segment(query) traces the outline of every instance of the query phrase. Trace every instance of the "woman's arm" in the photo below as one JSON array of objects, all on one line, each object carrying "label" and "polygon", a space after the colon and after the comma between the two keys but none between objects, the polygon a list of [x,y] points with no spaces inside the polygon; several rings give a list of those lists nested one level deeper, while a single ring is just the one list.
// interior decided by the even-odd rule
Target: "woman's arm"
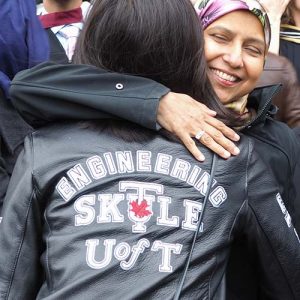
[{"label": "woman's arm", "polygon": [[266,11],[270,21],[271,29],[271,41],[269,49],[269,51],[275,54],[279,54],[280,32],[280,30],[281,18],[286,8],[290,1],[291,0],[258,0],[259,3],[263,6]]},{"label": "woman's arm", "polygon": [[13,104],[27,122],[36,127],[55,120],[76,119],[91,119],[122,118],[151,129],[158,130],[161,126],[179,137],[184,144],[197,159],[204,160],[203,156],[196,146],[194,138],[198,131],[206,131],[199,141],[224,158],[228,158],[231,154],[236,155],[239,151],[232,141],[237,141],[240,137],[233,131],[215,118],[215,113],[202,104],[195,101],[190,97],[182,94],[171,93],[169,89],[149,79],[104,71],[97,68],[85,65],[58,65],[51,63],[43,63],[29,70],[23,71],[17,74],[12,83],[10,94]]}]

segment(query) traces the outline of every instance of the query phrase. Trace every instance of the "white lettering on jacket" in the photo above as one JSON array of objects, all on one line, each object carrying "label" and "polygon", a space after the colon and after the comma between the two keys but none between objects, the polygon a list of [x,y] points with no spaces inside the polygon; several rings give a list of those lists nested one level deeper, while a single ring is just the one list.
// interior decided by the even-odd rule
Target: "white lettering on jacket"
[{"label": "white lettering on jacket", "polygon": [[[85,164],[77,164],[67,172],[67,176],[62,177],[56,186],[56,190],[65,201],[69,201],[75,196],[84,188],[96,182],[103,180],[109,176],[137,172],[146,172],[159,174],[173,177],[184,182],[198,190],[202,196],[206,195],[210,174],[203,170],[198,166],[190,163],[182,159],[176,158],[175,161],[171,155],[160,153],[153,155],[151,151],[137,150],[136,152],[128,151],[107,152],[100,155],[95,155],[86,159]],[[214,178],[213,185],[213,189],[210,194],[209,200],[214,207],[218,207],[227,200],[227,195],[225,189],[217,184],[217,182]]]},{"label": "white lettering on jacket", "polygon": [[[120,261],[120,267],[124,270],[128,270],[132,269],[138,260],[140,256],[144,253],[146,249],[150,248],[150,241],[144,238],[139,240],[136,244],[131,247],[128,243],[123,242],[118,245],[115,239],[104,239],[103,244],[104,250],[99,248],[100,241],[97,239],[93,239],[87,240],[85,244],[87,248],[86,253],[86,262],[89,267],[93,269],[102,269],[108,266],[112,262],[113,257],[119,261]],[[159,266],[159,272],[171,273],[173,270],[171,263],[172,254],[180,254],[182,249],[182,245],[177,243],[176,244],[166,243],[156,239],[152,245],[150,251],[157,252],[161,252],[161,263]],[[98,260],[96,259],[97,253],[104,253],[103,257]]]},{"label": "white lettering on jacket", "polygon": [[[162,229],[171,232],[176,228],[193,232],[197,230],[200,215],[203,208],[202,201],[207,192],[210,174],[198,166],[179,158],[174,159],[170,154],[158,153],[154,155],[151,151],[139,150],[135,152],[127,151],[108,152],[88,157],[84,162],[78,163],[64,173],[56,186],[56,190],[65,202],[69,202],[74,198],[74,226],[80,230],[93,225],[93,237],[85,239],[87,266],[93,269],[104,269],[117,262],[122,270],[130,270],[137,264],[149,261],[149,258],[143,257],[151,254],[157,257],[154,261],[159,262],[157,266],[159,272],[171,273],[174,269],[174,264],[178,261],[175,256],[181,254],[183,245],[175,240],[173,236],[165,233],[157,240],[152,241],[148,238],[153,235],[150,231]],[[151,178],[157,178],[157,174],[162,179],[169,176],[180,181],[180,185],[194,188],[193,199],[180,198],[174,195],[170,196],[166,191],[166,187],[156,181],[151,182]],[[96,225],[120,223],[120,230],[130,234],[137,235],[135,239],[128,235],[128,241],[118,241],[117,236],[110,238],[101,231],[101,236],[97,237]],[[224,188],[214,179],[208,199],[214,209],[220,207],[227,199],[227,194]],[[147,175],[148,181],[131,181],[131,173]],[[201,222],[200,233],[204,231],[204,224]],[[101,183],[105,187],[102,191],[93,187],[102,187]],[[89,193],[91,189],[99,192]],[[112,188],[109,187],[112,182]]]}]

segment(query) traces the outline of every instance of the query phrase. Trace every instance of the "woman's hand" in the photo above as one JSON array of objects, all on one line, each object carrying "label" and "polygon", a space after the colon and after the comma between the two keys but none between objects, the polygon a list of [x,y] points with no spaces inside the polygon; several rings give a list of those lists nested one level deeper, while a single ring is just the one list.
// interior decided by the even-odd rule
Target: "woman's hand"
[{"label": "woman's hand", "polygon": [[220,156],[226,159],[233,155],[239,154],[239,150],[232,141],[239,141],[239,136],[235,132],[220,121],[215,118],[216,113],[208,108],[203,104],[196,101],[187,95],[174,93],[170,92],[161,99],[158,109],[157,121],[162,127],[176,135],[197,160],[202,161],[205,159],[203,155],[196,145],[193,139],[196,135],[201,135],[199,141],[204,145]]}]

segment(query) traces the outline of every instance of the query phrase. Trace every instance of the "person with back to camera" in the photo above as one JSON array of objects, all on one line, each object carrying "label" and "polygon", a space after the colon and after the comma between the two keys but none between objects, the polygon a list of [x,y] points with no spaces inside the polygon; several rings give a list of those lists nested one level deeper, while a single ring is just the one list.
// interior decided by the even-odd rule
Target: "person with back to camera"
[{"label": "person with back to camera", "polygon": [[[70,66],[72,67],[46,65],[18,75],[13,85],[12,94],[14,101],[28,121],[34,115],[34,120],[41,120],[41,113],[51,119],[56,118],[59,111],[59,117],[65,118],[69,116],[83,118],[88,118],[102,94],[97,83],[97,69],[89,69],[85,66]],[[249,97],[244,97],[243,102],[254,112],[253,119],[239,129],[247,135],[251,135],[255,140],[255,147],[278,181],[283,198],[290,212],[294,217],[296,228],[300,228],[299,224],[300,206],[299,195],[295,191],[297,180],[294,176],[295,169],[299,155],[299,145],[293,132],[283,124],[273,120],[274,109],[271,103],[271,99],[279,87],[260,88],[250,92],[255,86],[255,79],[249,87]],[[163,101],[159,102],[157,119],[161,125],[178,135],[185,143],[190,136],[195,136],[197,132],[204,130],[205,134],[201,137],[200,142],[205,145],[210,146],[209,136],[213,137],[212,130],[208,128],[204,118],[196,116],[202,108],[193,106],[192,104],[186,105],[190,117],[186,119],[182,114],[183,107],[179,99],[175,106],[172,102]],[[230,289],[242,299],[255,299],[261,296],[256,281],[259,277],[256,271],[252,269],[253,258],[247,262],[244,257],[248,257],[245,250],[236,246],[231,262],[231,266],[236,266],[236,273],[231,267],[228,280]],[[232,61],[228,62],[228,54],[233,52],[231,48],[219,43],[215,49],[219,49],[220,59],[226,68],[245,70],[245,66],[232,67],[240,57],[231,55]],[[206,1],[206,5],[216,4],[216,7],[221,6],[225,8],[231,5],[239,5],[245,1]],[[122,107],[123,116],[127,118],[135,118],[127,112],[135,112],[128,100],[126,104],[128,108]],[[140,116],[154,116],[157,106],[153,105],[152,110],[149,104],[144,112],[139,112]],[[221,100],[226,101],[226,97],[222,98],[230,88],[226,87],[218,87],[217,94]],[[49,98],[41,102],[40,91],[44,92],[44,87],[48,87]],[[259,76],[264,62],[260,55],[258,63],[252,64],[256,69],[257,65],[260,71],[256,74]],[[25,95],[27,90],[22,87],[24,80],[30,88],[30,97]],[[244,26],[235,25],[231,19],[231,30],[238,28],[244,29]],[[59,98],[59,102],[53,106],[52,94]],[[149,126],[143,118],[135,122]],[[79,85],[83,80],[88,84],[87,88]],[[54,87],[57,82],[63,93]],[[55,110],[49,111],[48,102]],[[84,106],[90,107],[85,115]],[[80,110],[73,105],[80,103]],[[249,56],[243,55],[243,62],[246,57],[249,62]],[[59,105],[65,109],[56,110]],[[252,4],[258,5],[257,1],[251,1]],[[68,80],[60,81],[68,75]],[[243,53],[250,50],[243,48]],[[148,99],[147,103],[156,101]],[[243,261],[236,258],[241,257],[241,252]],[[236,107],[244,108],[239,106],[237,101]],[[249,99],[246,104],[245,98]],[[191,108],[194,110],[191,115]],[[192,141],[186,144],[191,145]],[[241,86],[243,82],[237,84]],[[207,17],[204,13],[203,18]]]},{"label": "person with back to camera", "polygon": [[[201,163],[194,159],[175,137],[165,132],[157,133],[123,121],[95,122],[61,123],[37,131],[26,139],[24,150],[19,158],[5,199],[3,219],[0,229],[0,299],[119,299],[223,299],[219,287],[227,262],[231,243],[245,234],[248,243],[257,253],[257,262],[264,279],[264,289],[275,299],[297,299],[300,295],[300,252],[299,239],[273,178],[253,148],[253,141],[243,135],[239,144],[241,154],[226,161],[219,158],[204,147],[200,146],[207,159]],[[95,2],[79,41],[79,46],[76,61],[90,64],[105,70],[135,74],[153,79],[178,92],[183,92],[197,99],[210,99],[207,103],[227,124],[239,126],[240,118],[220,106],[209,83],[203,49],[203,38],[195,11],[188,0],[103,0]],[[251,21],[256,37],[264,43],[264,33],[260,22],[249,11],[242,11],[243,20]]]}]

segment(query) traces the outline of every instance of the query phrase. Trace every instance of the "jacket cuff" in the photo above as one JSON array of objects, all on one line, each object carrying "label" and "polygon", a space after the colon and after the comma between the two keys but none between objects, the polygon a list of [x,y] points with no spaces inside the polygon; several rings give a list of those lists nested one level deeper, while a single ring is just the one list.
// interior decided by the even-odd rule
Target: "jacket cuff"
[{"label": "jacket cuff", "polygon": [[162,128],[158,122],[157,121],[157,117],[159,102],[164,96],[170,92],[170,89],[169,89],[164,86],[160,84],[156,83],[153,89],[147,97],[147,99],[144,103],[142,113],[138,122],[140,124],[141,124],[146,127],[153,130],[158,131]]}]

